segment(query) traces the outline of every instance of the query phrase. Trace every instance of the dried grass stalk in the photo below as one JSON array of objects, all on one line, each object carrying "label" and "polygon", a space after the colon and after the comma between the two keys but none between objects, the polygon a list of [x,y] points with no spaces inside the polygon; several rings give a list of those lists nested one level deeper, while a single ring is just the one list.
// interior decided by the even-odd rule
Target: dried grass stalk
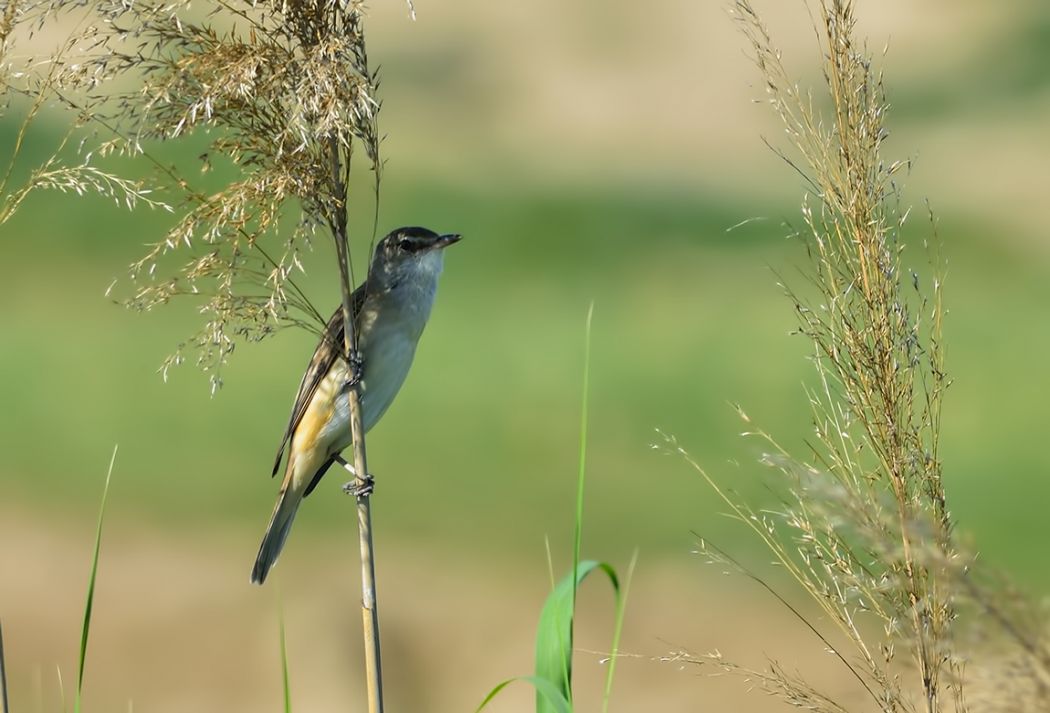
[{"label": "dried grass stalk", "polygon": [[[802,237],[812,258],[805,290],[784,286],[799,319],[799,333],[811,341],[817,378],[808,394],[815,430],[809,458],[797,458],[762,430],[748,431],[767,445],[762,461],[782,474],[783,502],[778,512],[759,511],[714,485],[738,517],[752,528],[838,632],[825,632],[806,622],[847,669],[873,705],[886,712],[965,710],[961,686],[962,661],[955,644],[956,603],[951,571],[958,559],[942,481],[939,441],[942,399],[949,382],[943,368],[941,283],[936,234],[928,243],[934,275],[925,278],[904,269],[902,236],[909,211],[901,209],[897,175],[909,165],[907,161],[888,162],[883,158],[887,105],[882,81],[865,46],[856,39],[853,3],[846,0],[818,0],[813,18],[821,44],[827,99],[816,99],[791,79],[768,30],[748,0],[737,0],[731,8],[763,79],[766,99],[783,124],[791,150],[773,149],[803,177],[808,189],[803,205]],[[745,671],[792,705],[809,710],[841,711],[845,708],[775,662],[765,671]],[[738,565],[702,540],[700,549],[713,559]],[[745,672],[715,655],[707,660],[727,670]]]},{"label": "dried grass stalk", "polygon": [[[749,574],[801,619],[858,683],[869,705],[885,713],[1050,710],[1050,647],[1044,613],[993,577],[976,571],[974,557],[958,544],[943,485],[939,443],[943,399],[950,382],[944,370],[941,243],[932,217],[926,246],[929,276],[905,268],[904,230],[908,217],[896,178],[910,163],[883,158],[888,106],[881,78],[865,45],[857,40],[854,4],[848,0],[817,0],[812,16],[822,50],[826,97],[816,98],[791,80],[768,30],[748,0],[735,0],[732,10],[763,79],[766,99],[783,124],[791,149],[774,149],[803,179],[808,189],[802,207],[804,227],[798,232],[811,258],[803,289],[783,285],[798,317],[799,333],[812,342],[816,380],[807,393],[815,431],[808,458],[797,458],[762,429],[747,429],[767,447],[761,461],[778,472],[779,510],[757,509],[720,487],[671,437],[667,442],[696,468],[740,520],[758,536],[835,630],[825,631],[757,575],[702,539],[699,550],[713,560]],[[796,708],[833,712],[847,709],[775,660],[763,671],[738,666],[715,653],[700,657],[678,651],[673,660],[707,664],[748,677]],[[960,612],[980,613],[961,628]]]}]

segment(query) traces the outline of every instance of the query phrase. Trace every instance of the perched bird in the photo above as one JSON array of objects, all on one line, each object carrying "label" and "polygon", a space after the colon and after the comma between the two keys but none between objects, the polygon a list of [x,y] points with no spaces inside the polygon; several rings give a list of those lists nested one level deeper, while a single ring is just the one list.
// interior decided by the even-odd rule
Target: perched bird
[{"label": "perched bird", "polygon": [[459,240],[459,234],[440,235],[422,227],[404,227],[393,231],[378,243],[366,280],[352,295],[352,309],[358,341],[358,355],[345,356],[342,306],[331,317],[300,384],[289,422],[277,453],[272,474],[277,474],[285,448],[289,447],[284,479],[251,575],[252,582],[262,584],[281,551],[302,498],[310,494],[339,455],[352,441],[349,423],[348,391],[360,377],[362,429],[366,432],[380,420],[398,392],[410,369],[418,342],[430,314],[443,264],[443,249]]}]

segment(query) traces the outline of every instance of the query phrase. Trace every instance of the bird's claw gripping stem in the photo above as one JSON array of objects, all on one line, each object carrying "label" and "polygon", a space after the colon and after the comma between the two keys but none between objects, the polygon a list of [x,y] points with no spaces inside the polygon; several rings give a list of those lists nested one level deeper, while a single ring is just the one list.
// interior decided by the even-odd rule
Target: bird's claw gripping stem
[{"label": "bird's claw gripping stem", "polygon": [[344,493],[351,495],[358,499],[365,498],[371,496],[374,491],[374,477],[366,473],[366,477],[360,479],[356,478],[342,485]]},{"label": "bird's claw gripping stem", "polygon": [[354,479],[346,483],[342,486],[344,493],[351,495],[359,499],[370,496],[374,491],[374,477],[370,474],[366,473],[363,478],[358,478],[356,471],[353,465],[340,456],[336,456],[335,460],[350,473],[354,475]]},{"label": "bird's claw gripping stem", "polygon": [[349,389],[357,385],[361,380],[363,373],[363,358],[360,351],[354,350],[349,353],[347,358],[350,373],[348,378],[344,385],[344,389]]}]

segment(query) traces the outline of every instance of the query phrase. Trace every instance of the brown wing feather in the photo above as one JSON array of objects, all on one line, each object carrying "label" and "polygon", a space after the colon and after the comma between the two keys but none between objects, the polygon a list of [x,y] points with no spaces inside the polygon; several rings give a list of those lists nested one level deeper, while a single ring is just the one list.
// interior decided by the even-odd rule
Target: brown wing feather
[{"label": "brown wing feather", "polygon": [[[275,460],[272,476],[278,472],[284,451],[304,415],[316,389],[337,359],[341,358],[344,350],[344,328],[342,306],[340,305],[329,320],[301,381],[288,424],[280,443]],[[353,319],[357,320],[361,310],[365,295],[365,285],[361,285],[351,296]]]}]

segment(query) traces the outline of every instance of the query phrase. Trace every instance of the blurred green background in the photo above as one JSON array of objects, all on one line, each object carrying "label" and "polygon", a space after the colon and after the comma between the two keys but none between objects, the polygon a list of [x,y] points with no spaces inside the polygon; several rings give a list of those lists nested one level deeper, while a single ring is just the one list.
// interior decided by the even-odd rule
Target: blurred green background
[{"label": "blurred green background", "polygon": [[[514,630],[505,655],[525,672],[546,576],[544,539],[549,536],[559,568],[566,560],[570,538],[586,310],[595,302],[585,554],[624,565],[637,547],[644,562],[679,563],[695,590],[654,593],[655,602],[682,601],[681,621],[691,621],[707,587],[689,556],[693,529],[758,565],[766,556],[721,514],[712,494],[680,460],[651,447],[658,429],[674,435],[716,478],[761,500],[759,443],[740,438],[734,403],[798,453],[811,428],[803,387],[811,372],[773,269],[795,283],[806,254],[783,223],[797,221],[802,184],[760,141],[780,135],[743,46],[721,4],[667,0],[646,4],[579,2],[418,4],[417,22],[394,0],[374,4],[369,49],[382,68],[387,161],[379,230],[415,223],[466,236],[449,254],[437,305],[405,389],[369,439],[381,573],[413,590],[406,606],[433,595],[434,578],[411,579],[412,572],[456,573],[441,612],[458,620],[518,600],[481,628]],[[46,698],[55,659],[45,642],[76,638],[35,596],[46,590],[74,609],[87,571],[90,526],[112,446],[120,445],[109,513],[116,543],[103,550],[103,596],[108,555],[129,578],[100,599],[117,622],[138,575],[177,600],[210,576],[230,582],[223,599],[249,632],[268,627],[255,653],[275,690],[273,599],[247,587],[247,575],[278,484],[266,476],[314,337],[289,330],[259,345],[241,346],[223,375],[226,387],[211,399],[206,377],[184,365],[163,384],[156,368],[196,323],[189,304],[141,316],[116,307],[103,292],[166,226],[166,215],[122,212],[104,201],[38,192],[3,230],[0,444],[5,455],[0,482],[0,614],[19,640],[15,680]],[[1047,193],[1050,188],[1050,10],[1045,2],[895,1],[857,5],[872,47],[890,46],[884,61],[891,104],[889,158],[917,157],[905,194],[915,209],[908,233],[914,243],[928,233],[923,200],[936,209],[948,260],[946,341],[952,385],[945,408],[943,452],[949,497],[962,537],[971,538],[982,557],[1038,592],[1050,585],[1046,556],[1047,457],[1050,250]],[[297,596],[338,583],[353,627],[356,557],[350,505],[331,474],[301,512],[278,576],[290,614],[293,663]],[[801,5],[759,2],[799,79],[816,85],[816,49]],[[132,679],[97,671],[99,701],[146,700],[151,710],[186,709],[166,666]],[[436,699],[396,688],[395,699],[414,711],[470,708],[501,675],[474,667],[469,682]],[[257,710],[250,684],[227,674],[213,685],[197,680],[200,709]],[[305,284],[323,312],[336,302],[328,244],[318,243]],[[664,639],[706,650],[721,645],[692,630],[660,631],[650,622],[635,648],[659,653]],[[61,116],[35,125],[27,157],[44,154],[61,133]],[[391,651],[407,649],[432,618],[407,626],[394,603]],[[393,654],[394,681],[415,681],[438,662],[426,658],[410,676]],[[445,642],[461,666],[473,667],[484,651]],[[58,551],[71,563],[59,581],[41,561]],[[351,636],[331,669],[350,670],[358,646]],[[706,700],[704,684],[680,679],[684,702]],[[359,213],[357,236],[370,237],[371,206]],[[3,147],[13,142],[17,116],[2,123]],[[321,655],[301,632],[300,661]]]}]

